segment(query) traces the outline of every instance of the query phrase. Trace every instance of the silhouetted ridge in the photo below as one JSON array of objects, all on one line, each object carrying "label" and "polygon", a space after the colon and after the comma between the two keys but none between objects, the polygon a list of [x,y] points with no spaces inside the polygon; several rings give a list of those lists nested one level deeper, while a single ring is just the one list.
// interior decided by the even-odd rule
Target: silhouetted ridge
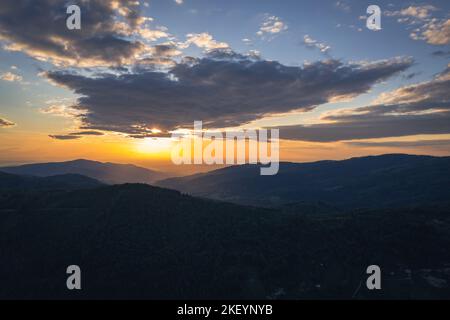
[{"label": "silhouetted ridge", "polygon": [[23,190],[33,191],[46,190],[59,190],[86,189],[98,187],[103,185],[102,183],[94,179],[84,176],[76,174],[68,174],[45,177],[40,177],[17,175],[8,173],[0,172],[0,190],[18,191]]},{"label": "silhouetted ridge", "polygon": [[278,174],[274,176],[260,176],[260,165],[250,165],[234,166],[202,174],[159,181],[157,185],[182,191],[193,195],[245,204],[268,206],[277,206],[298,202],[302,203],[306,202],[315,203],[322,201],[334,206],[346,208],[369,207],[402,207],[408,205],[412,205],[449,202],[450,196],[450,157],[415,156],[411,155],[391,154],[389,155],[356,158],[340,161],[323,161],[308,163],[280,163],[280,169]]},{"label": "silhouetted ridge", "polygon": [[65,162],[44,163],[30,164],[20,166],[0,168],[0,171],[16,174],[38,176],[42,177],[65,174],[79,174],[93,178],[108,184],[137,183],[152,183],[157,180],[167,177],[164,173],[155,171],[129,164],[123,164],[105,163],[83,159],[74,160]]}]

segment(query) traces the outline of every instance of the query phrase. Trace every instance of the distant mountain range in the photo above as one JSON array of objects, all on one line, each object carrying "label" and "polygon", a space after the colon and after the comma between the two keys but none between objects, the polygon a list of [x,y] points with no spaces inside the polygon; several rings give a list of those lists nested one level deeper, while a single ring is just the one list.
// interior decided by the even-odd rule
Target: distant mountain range
[{"label": "distant mountain range", "polygon": [[166,178],[166,174],[129,164],[105,163],[81,159],[77,160],[64,162],[42,163],[30,164],[12,167],[0,167],[0,171],[8,173],[23,175],[28,175],[42,177],[69,174],[77,174],[86,176],[100,181],[107,184],[140,183],[146,183],[150,184],[158,180]]},{"label": "distant mountain range", "polygon": [[[310,163],[280,163],[279,173],[274,176],[260,176],[260,165],[250,165],[234,166],[195,175],[167,179],[167,174],[131,165],[105,163],[87,160],[78,160],[63,162],[30,164],[21,166],[0,168],[3,175],[0,180],[0,187],[13,184],[17,186],[42,189],[49,188],[74,189],[95,186],[102,184],[145,183],[176,190],[195,196],[247,205],[282,208],[286,210],[298,210],[316,213],[327,213],[356,208],[387,208],[444,203],[450,203],[450,157],[439,157],[394,154],[378,156],[357,158],[340,161],[322,161]],[[5,176],[6,172],[20,176]],[[14,183],[7,182],[16,179]]]},{"label": "distant mountain range", "polygon": [[36,192],[46,190],[65,190],[86,189],[98,187],[102,186],[103,184],[96,180],[88,177],[76,174],[70,174],[58,175],[47,177],[24,176],[0,172],[0,191],[21,191]]},{"label": "distant mountain range", "polygon": [[[0,172],[0,257],[0,299],[314,299],[343,299],[360,298],[407,299],[450,298],[450,205],[444,201],[448,194],[449,158],[442,158],[389,155],[385,156],[302,164],[282,163],[279,177],[261,177],[257,166],[234,167],[176,180],[186,184],[186,189],[210,196],[207,191],[226,190],[216,194],[229,200],[279,206],[271,209],[193,197],[180,192],[142,184],[105,185],[94,179],[76,174],[69,174],[46,177],[27,176]],[[373,264],[380,265],[383,276],[383,291],[369,291],[362,284],[367,278],[366,267]],[[66,287],[66,268],[74,263],[82,269],[82,291],[69,291]],[[374,208],[355,210],[361,203]],[[238,198],[240,191],[245,197]]]},{"label": "distant mountain range", "polygon": [[260,165],[246,165],[229,167],[206,173],[160,181],[156,184],[162,187],[173,189],[196,196],[233,202],[241,204],[261,206],[280,206],[315,203],[322,203],[341,208],[388,208],[435,203],[450,203],[450,157],[439,157],[393,154],[387,155],[357,158],[341,161],[324,161],[309,163],[280,163],[279,173],[274,176],[260,176]]}]

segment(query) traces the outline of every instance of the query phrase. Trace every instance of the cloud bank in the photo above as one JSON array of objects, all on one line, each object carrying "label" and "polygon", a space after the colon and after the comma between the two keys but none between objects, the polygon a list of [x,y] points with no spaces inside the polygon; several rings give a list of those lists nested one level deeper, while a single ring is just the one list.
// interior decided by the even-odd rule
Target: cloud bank
[{"label": "cloud bank", "polygon": [[81,6],[82,22],[81,30],[68,30],[66,23],[67,16],[66,9],[67,4],[63,1],[57,0],[1,0],[0,5],[0,38],[6,45],[6,50],[23,52],[34,58],[61,66],[95,67],[104,66],[113,66],[134,63],[139,57],[147,52],[149,48],[144,40],[153,40],[169,36],[164,30],[152,30],[146,24],[152,18],[141,16],[140,5],[138,1],[125,0],[121,1],[111,0],[75,0],[70,3]]},{"label": "cloud bank", "polygon": [[346,63],[336,60],[321,61],[299,67],[286,66],[275,61],[263,60],[257,57],[240,55],[231,51],[216,50],[199,59],[185,59],[166,72],[143,70],[139,72],[121,75],[105,74],[93,77],[58,71],[48,72],[47,76],[52,82],[65,87],[81,96],[73,108],[86,111],[81,117],[84,129],[115,131],[131,134],[143,134],[154,128],[166,131],[185,126],[192,126],[193,120],[202,120],[206,128],[221,128],[241,125],[268,115],[283,113],[295,110],[308,111],[319,105],[332,101],[346,100],[366,92],[376,84],[409,68],[413,62],[411,58],[397,58],[368,63]]},{"label": "cloud bank", "polygon": [[280,127],[281,138],[289,139],[326,142],[348,140],[393,137],[424,134],[450,134],[450,85],[450,72],[448,68],[432,80],[400,88],[389,93],[382,94],[372,105],[349,110],[343,110],[326,116],[321,119],[329,122],[307,126],[298,125],[296,126]]},{"label": "cloud bank", "polygon": [[446,45],[450,44],[450,19],[443,17],[439,18],[433,17],[433,13],[441,10],[431,5],[424,5],[420,6],[409,6],[400,10],[394,11],[385,11],[386,16],[397,17],[397,22],[406,24],[409,26],[416,26],[410,33],[410,37],[414,40],[422,40],[432,45]]}]

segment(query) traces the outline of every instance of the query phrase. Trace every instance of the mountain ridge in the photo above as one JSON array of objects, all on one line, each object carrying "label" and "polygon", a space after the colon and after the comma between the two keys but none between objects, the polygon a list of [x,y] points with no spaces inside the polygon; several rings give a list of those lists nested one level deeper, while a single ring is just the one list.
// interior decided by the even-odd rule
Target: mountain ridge
[{"label": "mountain ridge", "polygon": [[83,159],[76,159],[62,162],[51,162],[26,164],[18,166],[0,167],[0,171],[15,174],[37,176],[44,177],[65,174],[78,174],[93,178],[107,184],[140,183],[152,183],[163,178],[167,177],[167,174],[157,171],[148,169],[131,164],[120,164],[109,162],[105,162]]},{"label": "mountain ridge", "polygon": [[87,189],[91,189],[105,185],[92,178],[77,174],[67,174],[44,177],[40,177],[25,175],[17,175],[0,171],[0,191],[31,191],[54,190],[64,190]]},{"label": "mountain ridge", "polygon": [[328,160],[304,163],[280,162],[280,169],[278,174],[274,176],[259,176],[260,165],[251,165],[233,166],[190,176],[166,179],[156,183],[156,185],[177,190],[196,196],[203,197],[249,205],[272,206],[280,206],[297,202],[313,202],[323,201],[333,205],[339,205],[346,208],[371,207],[402,207],[410,203],[414,205],[446,201],[450,196],[450,179],[450,157],[440,157],[398,154],[388,154],[379,156],[357,157],[345,160]]}]

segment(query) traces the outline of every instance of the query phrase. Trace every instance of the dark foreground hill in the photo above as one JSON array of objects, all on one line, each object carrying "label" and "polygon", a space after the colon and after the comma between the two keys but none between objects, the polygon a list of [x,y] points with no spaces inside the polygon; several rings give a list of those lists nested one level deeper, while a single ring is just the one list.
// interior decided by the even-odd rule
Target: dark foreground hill
[{"label": "dark foreground hill", "polygon": [[1,167],[0,171],[14,174],[38,176],[43,177],[67,174],[77,174],[86,176],[103,182],[109,184],[138,183],[146,183],[150,184],[167,176],[163,173],[129,164],[102,163],[102,162],[81,159],[64,162],[42,163],[30,164],[13,167]]},{"label": "dark foreground hill", "polygon": [[450,157],[441,157],[398,155],[384,155],[371,157],[357,158],[341,161],[323,161],[311,163],[280,163],[280,169],[278,174],[274,176],[260,176],[260,165],[254,165],[234,166],[206,173],[185,177],[168,179],[158,182],[160,186],[178,190],[196,196],[229,201],[237,203],[264,206],[277,206],[295,203],[326,203],[334,207],[347,208],[388,208],[435,203],[450,203]]},{"label": "dark foreground hill", "polygon": [[[143,185],[120,185],[87,190],[8,194],[0,197],[0,298],[52,298],[75,299],[87,298],[216,299],[267,298],[272,299],[349,298],[450,298],[450,210],[444,207],[397,210],[373,210],[314,217],[293,211],[287,212],[254,208],[194,198],[177,192]],[[366,268],[374,263],[382,268],[382,292],[370,292],[365,288]],[[82,271],[82,291],[70,291],[66,289],[66,267],[74,264],[80,266]]]}]

